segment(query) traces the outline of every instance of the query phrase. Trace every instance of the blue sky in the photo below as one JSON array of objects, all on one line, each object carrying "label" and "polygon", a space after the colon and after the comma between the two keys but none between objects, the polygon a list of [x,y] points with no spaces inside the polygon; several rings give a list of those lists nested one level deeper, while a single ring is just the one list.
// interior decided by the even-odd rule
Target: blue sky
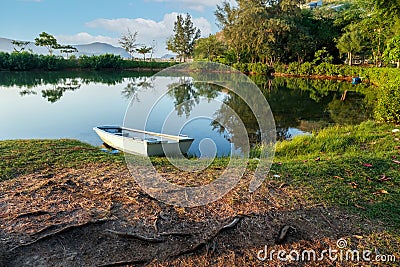
[{"label": "blue sky", "polygon": [[173,24],[178,13],[188,13],[192,16],[195,26],[201,29],[203,36],[207,36],[211,33],[215,33],[218,29],[215,23],[214,12],[217,4],[221,4],[222,0],[1,0],[0,37],[12,39],[32,41],[43,31],[53,34],[61,44],[83,44],[98,41],[118,46],[118,38],[128,29],[139,32],[137,42],[149,45],[154,41],[157,43],[156,54],[160,55],[167,52],[165,48],[165,40],[172,34]]}]

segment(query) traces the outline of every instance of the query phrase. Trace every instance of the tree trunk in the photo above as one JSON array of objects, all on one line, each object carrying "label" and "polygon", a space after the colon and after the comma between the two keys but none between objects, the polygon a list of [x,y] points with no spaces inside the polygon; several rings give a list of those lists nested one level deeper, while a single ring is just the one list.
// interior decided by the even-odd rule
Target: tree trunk
[{"label": "tree trunk", "polygon": [[397,64],[397,68],[400,68],[400,60],[396,62]]},{"label": "tree trunk", "polygon": [[350,52],[348,52],[348,54],[349,66],[352,66],[352,53]]}]

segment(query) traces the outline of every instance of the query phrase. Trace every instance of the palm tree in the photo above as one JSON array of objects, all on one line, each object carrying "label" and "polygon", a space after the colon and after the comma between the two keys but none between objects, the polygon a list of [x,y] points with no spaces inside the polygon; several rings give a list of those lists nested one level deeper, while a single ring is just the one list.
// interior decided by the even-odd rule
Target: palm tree
[{"label": "palm tree", "polygon": [[151,52],[152,51],[152,47],[143,46],[141,47],[136,50],[139,54],[143,54],[144,57],[144,61],[147,59],[145,58],[146,54]]}]

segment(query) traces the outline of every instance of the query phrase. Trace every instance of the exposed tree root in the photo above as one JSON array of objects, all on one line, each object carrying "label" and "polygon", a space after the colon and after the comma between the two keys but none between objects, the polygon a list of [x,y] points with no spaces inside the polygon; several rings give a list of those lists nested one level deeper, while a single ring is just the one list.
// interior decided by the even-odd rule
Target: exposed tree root
[{"label": "exposed tree root", "polygon": [[43,229],[40,231],[32,235],[37,235],[38,233],[42,233],[46,231],[53,229],[57,229],[55,231],[45,234],[30,242],[25,243],[14,247],[9,250],[11,252],[19,248],[29,246],[43,240],[47,239],[65,232],[74,229],[84,227],[89,225],[96,224],[104,223],[111,220],[111,219],[106,218],[108,219],[100,219],[79,224],[73,225],[69,225],[64,227],[65,224],[57,225],[52,225]]},{"label": "exposed tree root", "polygon": [[165,242],[165,240],[161,238],[157,237],[149,237],[135,233],[123,232],[116,231],[108,229],[106,231],[109,233],[119,236],[119,237],[128,238],[139,239],[137,240],[145,241],[151,243],[160,243]]}]

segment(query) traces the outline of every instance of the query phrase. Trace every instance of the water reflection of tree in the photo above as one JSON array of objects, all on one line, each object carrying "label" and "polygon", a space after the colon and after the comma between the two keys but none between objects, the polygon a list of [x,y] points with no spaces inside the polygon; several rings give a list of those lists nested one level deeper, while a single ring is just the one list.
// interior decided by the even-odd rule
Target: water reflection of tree
[{"label": "water reflection of tree", "polygon": [[178,115],[181,116],[184,114],[189,118],[190,113],[195,106],[200,103],[200,97],[204,97],[210,99],[216,98],[222,88],[217,85],[208,83],[194,82],[190,78],[186,77],[180,77],[179,81],[172,83],[168,85],[168,93],[174,100],[174,105]]},{"label": "water reflection of tree", "polygon": [[151,88],[153,88],[153,78],[145,77],[130,77],[127,84],[124,88],[121,93],[123,97],[132,101],[133,102],[140,102],[139,95],[138,97],[138,93],[141,89],[143,90],[147,90]]},{"label": "water reflection of tree", "polygon": [[29,89],[25,89],[21,91],[18,93],[22,96],[31,95],[38,95],[36,94],[38,93],[33,90]]},{"label": "water reflection of tree", "polygon": [[76,79],[66,79],[61,82],[57,84],[54,84],[52,89],[48,89],[42,90],[42,97],[46,98],[49,102],[53,103],[61,99],[61,98],[66,91],[74,91],[80,88],[81,87],[81,83]]},{"label": "water reflection of tree", "polygon": [[[226,129],[230,130],[229,134],[229,138],[235,141],[235,149],[241,149],[245,148],[246,142],[242,144],[240,138],[235,138],[235,136],[239,136],[243,133],[235,133],[234,129],[243,130],[236,127],[239,125],[238,119],[241,119],[246,129],[250,144],[255,144],[261,140],[261,135],[258,124],[257,120],[249,106],[239,97],[235,94],[231,92],[228,92],[223,102],[224,104],[220,108],[215,114],[214,120],[212,123],[213,130],[215,130],[224,135]],[[232,109],[238,116],[234,116],[231,111]]]},{"label": "water reflection of tree", "polygon": [[342,124],[358,124],[369,119],[370,119],[372,113],[372,109],[370,105],[365,101],[364,102],[365,97],[359,93],[353,92],[349,92],[345,100],[344,101],[340,100],[339,96],[336,97],[328,104],[327,109],[329,110],[330,116],[335,123]]},{"label": "water reflection of tree", "polygon": [[113,71],[47,71],[42,71],[38,72],[0,72],[0,86],[9,87],[15,86],[31,88],[51,84],[53,85],[61,83],[67,79],[79,79],[82,84],[99,83],[110,85],[114,85],[123,83],[125,78],[130,77],[149,77],[153,75],[153,72],[149,72]]}]

